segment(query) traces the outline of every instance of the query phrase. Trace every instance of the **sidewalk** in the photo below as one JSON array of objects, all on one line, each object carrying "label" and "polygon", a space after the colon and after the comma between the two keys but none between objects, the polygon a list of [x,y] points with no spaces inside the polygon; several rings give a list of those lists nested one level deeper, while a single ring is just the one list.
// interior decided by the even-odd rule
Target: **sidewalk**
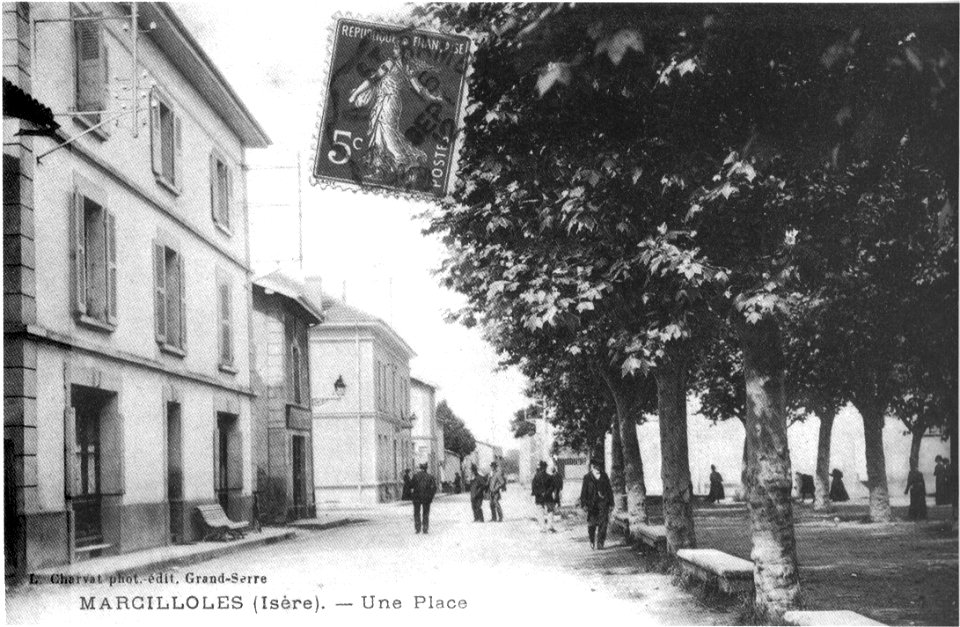
[{"label": "sidewalk", "polygon": [[83,581],[104,580],[154,572],[197,563],[244,550],[272,544],[293,538],[296,532],[288,528],[265,528],[258,532],[248,532],[245,538],[227,542],[202,542],[194,544],[167,546],[119,555],[96,558],[72,564],[46,568],[31,574],[29,578],[35,583],[48,584],[52,582],[51,578],[72,577],[83,578]]}]

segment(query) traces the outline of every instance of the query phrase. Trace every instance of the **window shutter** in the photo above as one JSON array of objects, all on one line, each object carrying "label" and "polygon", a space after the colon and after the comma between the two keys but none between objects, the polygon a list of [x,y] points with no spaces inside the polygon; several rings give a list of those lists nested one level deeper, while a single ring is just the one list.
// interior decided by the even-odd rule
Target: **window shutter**
[{"label": "window shutter", "polygon": [[174,144],[175,148],[174,165],[174,183],[177,189],[183,190],[182,171],[183,152],[182,139],[182,121],[180,116],[174,116]]},{"label": "window shutter", "polygon": [[232,169],[225,164],[227,180],[226,201],[223,210],[223,216],[225,225],[229,230],[231,222],[231,211],[233,203],[233,174]]},{"label": "window shutter", "polygon": [[166,322],[167,318],[166,305],[166,284],[165,261],[165,246],[155,240],[153,244],[154,256],[154,276],[155,306],[155,332],[157,341],[163,343],[167,341],[167,335]]},{"label": "window shutter", "polygon": [[179,341],[179,346],[182,350],[186,350],[187,340],[187,318],[186,313],[185,282],[185,261],[182,254],[178,254],[176,258],[177,260],[178,279],[180,295],[179,304],[180,308],[179,317],[180,322],[179,327],[180,334]]},{"label": "window shutter", "polygon": [[150,93],[150,130],[151,152],[151,164],[152,170],[155,175],[161,175],[163,171],[162,168],[162,158],[161,115],[159,97],[154,88]]},{"label": "window shutter", "polygon": [[117,305],[118,287],[116,239],[116,217],[114,213],[105,210],[106,216],[106,232],[105,236],[106,250],[106,283],[107,317],[108,323],[117,324]]},{"label": "window shutter", "polygon": [[221,363],[228,365],[233,364],[232,337],[231,329],[230,292],[229,285],[222,281],[219,286],[219,319],[220,329],[218,335],[219,339],[220,357]]},{"label": "window shutter", "polygon": [[[110,89],[109,66],[109,51],[106,42],[104,31],[101,25],[101,34],[100,38],[101,48],[101,61],[102,79],[100,97],[101,105],[97,108],[101,110],[106,110],[110,108]],[[100,128],[106,129],[108,125],[106,124]]]},{"label": "window shutter", "polygon": [[215,223],[219,221],[218,203],[217,166],[217,160],[215,154],[211,153],[209,157],[210,189],[210,197],[211,217]]},{"label": "window shutter", "polygon": [[71,223],[72,237],[73,283],[74,309],[77,314],[86,314],[86,272],[84,196],[75,188],[72,200]]},{"label": "window shutter", "polygon": [[[81,112],[96,111],[103,109],[104,79],[102,32],[102,25],[97,22],[88,20],[74,20],[75,57],[76,62],[75,71],[76,109]],[[89,14],[82,17],[91,17],[96,14]]]},{"label": "window shutter", "polygon": [[64,439],[63,451],[64,457],[64,487],[65,497],[72,497],[78,493],[77,486],[79,479],[79,471],[77,463],[76,420],[76,412],[74,408],[67,406],[64,411],[64,421],[63,425]]},{"label": "window shutter", "polygon": [[309,354],[308,350],[305,346],[300,352],[301,365],[300,370],[302,404],[309,405],[310,394],[309,387]]}]

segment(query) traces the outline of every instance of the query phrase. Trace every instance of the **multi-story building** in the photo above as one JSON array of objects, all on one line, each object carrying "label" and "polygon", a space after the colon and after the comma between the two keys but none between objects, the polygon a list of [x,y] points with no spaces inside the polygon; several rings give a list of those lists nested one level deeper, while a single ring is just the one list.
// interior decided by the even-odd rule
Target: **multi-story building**
[{"label": "multi-story building", "polygon": [[261,522],[280,523],[315,515],[313,484],[313,456],[308,329],[321,321],[323,313],[305,295],[302,283],[279,271],[253,280],[253,309],[251,343],[251,366],[252,388],[256,395],[252,402],[253,490],[257,497]]},{"label": "multi-story building", "polygon": [[[219,502],[233,519],[249,519],[251,511],[249,337],[251,297],[244,169],[245,148],[267,147],[270,140],[168,4],[4,4],[4,76],[53,110],[60,125],[59,135],[31,137],[26,122],[4,119],[5,450],[11,454],[5,473],[13,504],[8,559],[17,572],[197,538],[194,506]],[[129,26],[134,5],[140,11],[136,29]]]},{"label": "multi-story building", "polygon": [[413,455],[415,464],[427,463],[430,472],[436,477],[440,478],[442,469],[444,465],[444,444],[443,431],[436,418],[435,402],[437,386],[415,377],[410,378],[411,409],[414,417],[411,435],[414,449]]},{"label": "multi-story building", "polygon": [[307,293],[312,302],[321,302],[325,322],[310,329],[310,367],[314,404],[314,482],[317,510],[334,503],[374,503],[398,499],[401,495],[403,470],[413,466],[413,445],[411,440],[410,379],[409,361],[416,354],[391,326],[376,317],[323,294],[318,279],[307,278]]}]

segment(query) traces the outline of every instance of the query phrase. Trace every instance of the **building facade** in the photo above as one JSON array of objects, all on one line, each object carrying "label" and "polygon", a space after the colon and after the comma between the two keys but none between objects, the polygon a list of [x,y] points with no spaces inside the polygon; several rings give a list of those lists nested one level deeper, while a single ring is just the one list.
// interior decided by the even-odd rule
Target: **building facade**
[{"label": "building facade", "polygon": [[310,387],[308,329],[321,321],[322,315],[318,307],[304,295],[302,283],[280,272],[275,272],[254,280],[252,289],[251,384],[256,395],[252,402],[252,421],[254,474],[252,488],[256,496],[260,521],[267,523],[279,523],[314,516],[312,417]]},{"label": "building facade", "polygon": [[[340,504],[365,504],[397,500],[402,495],[402,470],[413,467],[412,423],[410,405],[410,360],[416,355],[409,346],[388,324],[376,317],[323,294],[318,279],[307,278],[307,293],[312,301],[321,303],[325,322],[310,329],[310,367],[314,404],[314,482],[317,509]],[[338,381],[344,386],[338,393],[335,387]]]},{"label": "building facade", "polygon": [[443,431],[436,417],[436,386],[418,378],[414,377],[410,379],[411,408],[414,418],[412,430],[413,449],[414,464],[428,463],[429,472],[440,479],[444,464],[444,444]]},{"label": "building facade", "polygon": [[[268,138],[171,9],[165,4],[140,4],[139,28],[150,33],[139,36],[134,57],[128,4],[18,4],[4,4],[4,77],[55,111],[60,135],[30,137],[26,122],[4,119],[4,224],[5,442],[8,497],[8,569],[21,574],[39,568],[194,539],[198,535],[192,513],[196,505],[219,502],[233,519],[249,519],[251,511],[249,338],[250,280],[244,169],[245,148],[268,146]],[[134,120],[131,94],[139,97],[138,120]],[[142,89],[130,89],[135,75]]]}]

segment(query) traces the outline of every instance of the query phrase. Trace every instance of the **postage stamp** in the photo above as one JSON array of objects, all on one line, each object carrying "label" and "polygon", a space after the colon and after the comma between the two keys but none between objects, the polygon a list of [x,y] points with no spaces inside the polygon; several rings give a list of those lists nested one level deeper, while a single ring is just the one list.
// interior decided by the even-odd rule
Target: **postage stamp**
[{"label": "postage stamp", "polygon": [[436,198],[444,197],[452,186],[456,157],[456,141],[466,97],[466,79],[470,58],[470,39],[466,36],[339,17],[335,25],[329,71],[318,132],[312,175],[316,182],[386,190]]}]

